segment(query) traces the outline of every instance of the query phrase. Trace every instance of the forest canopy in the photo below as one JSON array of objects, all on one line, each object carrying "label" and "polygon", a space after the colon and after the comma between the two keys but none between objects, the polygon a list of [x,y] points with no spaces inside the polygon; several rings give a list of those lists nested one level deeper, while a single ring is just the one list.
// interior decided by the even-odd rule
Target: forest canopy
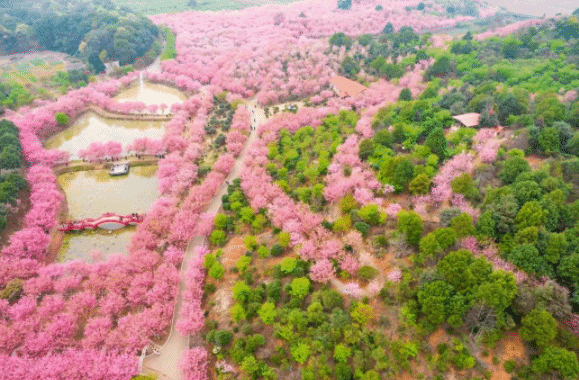
[{"label": "forest canopy", "polygon": [[66,2],[52,1],[39,2],[27,0],[19,2],[0,1],[0,31],[1,37],[0,50],[7,53],[26,50],[31,47],[38,46],[48,50],[63,52],[72,55],[77,55],[92,63],[95,68],[102,66],[97,63],[118,60],[121,65],[131,64],[135,59],[144,55],[150,50],[159,33],[158,28],[148,19],[134,13],[126,7],[118,7],[108,0],[97,0],[90,2],[70,1]]}]

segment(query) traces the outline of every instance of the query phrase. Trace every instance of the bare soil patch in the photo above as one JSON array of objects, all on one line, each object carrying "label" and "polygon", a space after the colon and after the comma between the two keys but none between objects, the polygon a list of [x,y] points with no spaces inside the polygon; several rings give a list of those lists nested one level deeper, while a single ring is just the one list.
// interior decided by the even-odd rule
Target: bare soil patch
[{"label": "bare soil patch", "polygon": [[236,263],[239,259],[246,251],[246,249],[243,243],[243,237],[236,236],[229,241],[227,245],[223,249],[223,255],[221,259],[221,263],[226,270],[231,270],[229,269],[234,268]]}]

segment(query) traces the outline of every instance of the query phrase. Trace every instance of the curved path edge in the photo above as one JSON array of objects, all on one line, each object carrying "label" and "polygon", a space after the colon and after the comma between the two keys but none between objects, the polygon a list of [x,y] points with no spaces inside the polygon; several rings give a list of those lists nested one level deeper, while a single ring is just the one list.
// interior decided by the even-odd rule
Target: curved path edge
[{"label": "curved path edge", "polygon": [[[180,281],[178,294],[173,315],[170,333],[166,341],[156,353],[142,358],[141,373],[152,373],[157,375],[159,380],[183,380],[179,365],[184,350],[189,349],[189,337],[181,335],[174,329],[183,303],[182,295],[186,287],[186,268],[193,256],[194,247],[207,243],[203,236],[194,236],[190,241],[187,247],[183,260],[180,273]],[[245,158],[248,150],[257,137],[257,124],[252,117],[249,124],[253,127],[245,144],[230,173],[227,177],[217,193],[212,199],[205,211],[206,212],[215,214],[220,208],[222,203],[221,198],[226,193],[227,189],[225,182],[230,182],[239,177],[244,164]],[[256,108],[255,100],[251,100],[247,105],[248,110],[260,113],[259,121],[264,120],[263,110]]]}]

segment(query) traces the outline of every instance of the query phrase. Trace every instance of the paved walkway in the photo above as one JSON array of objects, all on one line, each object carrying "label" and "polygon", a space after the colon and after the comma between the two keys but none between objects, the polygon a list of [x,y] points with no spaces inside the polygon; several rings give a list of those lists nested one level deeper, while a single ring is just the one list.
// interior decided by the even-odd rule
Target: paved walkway
[{"label": "paved walkway", "polygon": [[[175,325],[178,318],[182,305],[182,295],[186,287],[185,280],[186,269],[189,262],[192,257],[194,248],[205,243],[204,237],[200,236],[195,236],[190,242],[185,253],[180,275],[181,279],[179,287],[179,291],[176,302],[170,334],[167,340],[160,349],[160,353],[149,356],[144,359],[142,367],[143,373],[151,372],[158,375],[159,380],[182,380],[183,378],[180,370],[179,363],[183,355],[183,351],[189,348],[189,338],[181,336],[175,329]],[[234,179],[238,178],[241,172],[248,148],[257,137],[256,131],[252,130],[247,140],[243,149],[226,181],[231,183]],[[246,104],[250,112],[251,124],[254,128],[265,121],[265,116],[262,109],[256,107],[256,102],[253,100]],[[221,205],[221,199],[228,189],[225,182],[207,207],[206,212],[217,213]],[[255,123],[252,111],[256,114]]]}]

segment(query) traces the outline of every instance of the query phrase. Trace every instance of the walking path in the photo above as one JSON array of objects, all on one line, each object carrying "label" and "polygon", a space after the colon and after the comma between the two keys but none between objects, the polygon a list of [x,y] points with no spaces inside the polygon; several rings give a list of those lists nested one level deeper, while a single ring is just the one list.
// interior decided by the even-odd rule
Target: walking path
[{"label": "walking path", "polygon": [[[194,248],[205,243],[205,238],[201,236],[195,236],[190,242],[185,253],[181,269],[179,290],[176,302],[171,329],[168,339],[159,350],[159,354],[154,354],[143,359],[142,372],[145,373],[151,372],[157,374],[159,380],[182,380],[183,378],[180,370],[179,363],[183,355],[183,351],[189,348],[189,337],[180,335],[174,328],[182,306],[182,295],[186,286],[185,279],[185,275],[188,263],[192,257]],[[252,129],[243,149],[226,181],[230,183],[240,175],[248,149],[257,137],[256,128],[259,124],[265,121],[265,116],[262,109],[256,107],[256,102],[253,100],[247,103],[250,113]],[[225,182],[207,207],[206,212],[217,213],[222,204],[221,199],[228,189]]]}]

